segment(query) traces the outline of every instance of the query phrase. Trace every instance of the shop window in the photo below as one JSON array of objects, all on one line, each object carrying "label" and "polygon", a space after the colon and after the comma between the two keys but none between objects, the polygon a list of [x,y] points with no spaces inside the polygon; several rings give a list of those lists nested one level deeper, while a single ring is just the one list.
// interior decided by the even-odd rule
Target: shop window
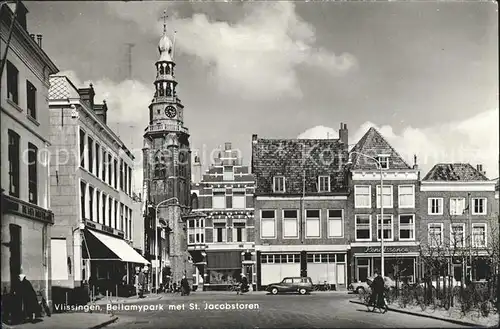
[{"label": "shop window", "polygon": [[336,262],[337,262],[341,263],[346,261],[345,258],[346,255],[344,254],[336,254]]}]

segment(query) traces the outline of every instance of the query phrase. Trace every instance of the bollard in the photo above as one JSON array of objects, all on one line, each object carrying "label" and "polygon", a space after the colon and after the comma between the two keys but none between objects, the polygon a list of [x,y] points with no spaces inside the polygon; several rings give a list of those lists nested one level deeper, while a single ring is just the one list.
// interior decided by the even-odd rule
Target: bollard
[{"label": "bollard", "polygon": [[66,292],[65,295],[65,300],[67,306],[68,304],[68,292]]},{"label": "bollard", "polygon": [[106,290],[106,297],[109,303],[110,300],[109,293],[109,292],[110,291]]},{"label": "bollard", "polygon": [[93,301],[95,301],[95,285],[94,287],[93,285],[92,290]]},{"label": "bollard", "polygon": [[116,299],[118,303],[118,285],[115,285],[116,289]]}]

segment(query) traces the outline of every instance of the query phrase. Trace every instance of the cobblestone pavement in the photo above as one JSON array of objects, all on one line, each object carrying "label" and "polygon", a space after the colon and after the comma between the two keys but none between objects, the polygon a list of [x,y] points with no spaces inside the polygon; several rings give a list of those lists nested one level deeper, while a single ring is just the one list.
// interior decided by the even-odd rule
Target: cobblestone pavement
[{"label": "cobblestone pavement", "polygon": [[112,322],[116,322],[116,317],[105,314],[91,313],[64,313],[60,314],[54,314],[50,317],[45,317],[41,319],[37,319],[35,323],[28,323],[16,325],[8,325],[2,324],[2,328],[11,329],[68,329],[74,328],[77,329],[85,329],[96,328],[107,325]]},{"label": "cobblestone pavement", "polygon": [[[119,307],[129,307],[147,306],[156,309],[152,310],[135,310],[129,309],[117,310],[112,313],[119,316],[118,321],[109,327],[116,328],[250,328],[354,328],[456,328],[461,326],[443,321],[418,317],[394,312],[384,314],[368,312],[365,306],[349,303],[353,295],[343,294],[313,294],[304,296],[296,295],[283,295],[273,296],[261,294],[252,294],[240,296],[234,295],[205,295],[199,294],[186,297],[176,296],[166,296],[160,300],[154,300],[132,304],[115,304]],[[206,310],[206,306],[214,308],[226,307],[239,304],[248,309],[238,309],[222,310],[218,309]],[[163,306],[163,310],[158,309]]]}]

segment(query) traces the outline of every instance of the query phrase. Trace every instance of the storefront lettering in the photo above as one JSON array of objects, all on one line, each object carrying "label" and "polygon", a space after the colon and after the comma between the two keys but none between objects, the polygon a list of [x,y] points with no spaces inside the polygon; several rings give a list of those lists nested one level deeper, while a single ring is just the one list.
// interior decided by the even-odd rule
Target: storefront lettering
[{"label": "storefront lettering", "polygon": [[[409,249],[404,247],[384,247],[384,252],[387,253],[408,253],[409,251]],[[367,253],[381,253],[381,248],[379,247],[367,247],[364,252]]]}]

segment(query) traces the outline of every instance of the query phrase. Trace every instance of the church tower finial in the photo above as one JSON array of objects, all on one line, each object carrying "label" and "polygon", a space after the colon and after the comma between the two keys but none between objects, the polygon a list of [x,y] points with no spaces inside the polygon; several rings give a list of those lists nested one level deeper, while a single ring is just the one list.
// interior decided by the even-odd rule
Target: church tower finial
[{"label": "church tower finial", "polygon": [[163,31],[165,35],[167,30],[166,25],[166,21],[168,17],[167,12],[165,9],[162,16],[160,17],[163,18]]}]

